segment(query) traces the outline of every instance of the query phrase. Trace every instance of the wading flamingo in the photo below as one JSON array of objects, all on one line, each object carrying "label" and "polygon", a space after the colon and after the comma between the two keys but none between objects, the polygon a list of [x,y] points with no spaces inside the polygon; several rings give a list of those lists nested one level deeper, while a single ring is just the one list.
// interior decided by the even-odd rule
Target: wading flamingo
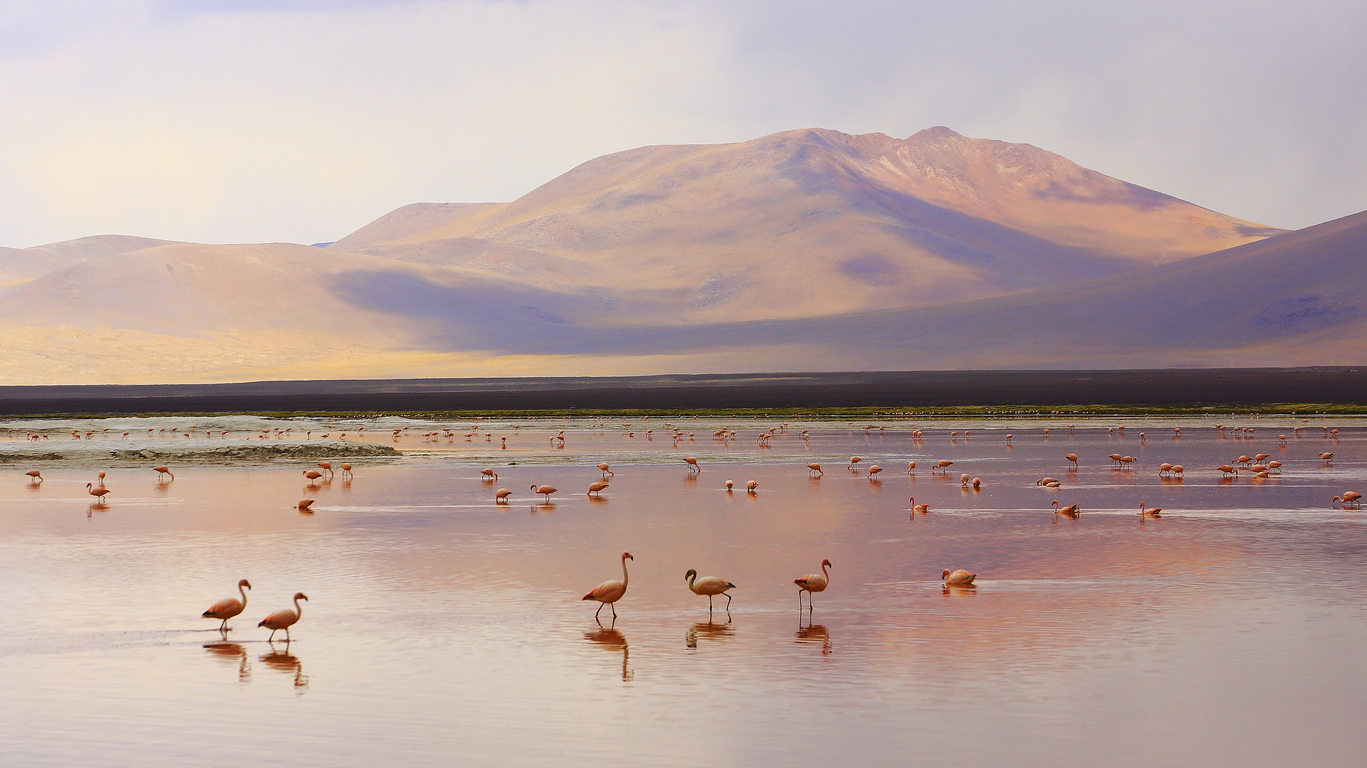
[{"label": "wading flamingo", "polygon": [[829,584],[829,575],[828,570],[834,566],[828,559],[823,559],[821,563],[821,574],[810,574],[794,580],[795,584],[799,587],[799,606],[802,610],[802,596],[805,592],[808,596],[807,608],[811,610],[811,594],[825,591]]},{"label": "wading flamingo", "polygon": [[153,467],[153,471],[158,472],[158,480],[161,481],[163,475],[170,476],[171,480],[174,480],[174,476],[166,465]]},{"label": "wading flamingo", "polygon": [[868,476],[871,481],[876,479],[876,475],[882,472],[882,468],[877,465],[870,465],[868,472]]},{"label": "wading flamingo", "polygon": [[241,579],[237,584],[239,591],[240,599],[226,598],[215,603],[208,609],[202,613],[202,617],[221,620],[220,632],[227,632],[226,621],[239,615],[244,611],[247,603],[247,596],[244,590],[248,590],[253,587],[247,579]]},{"label": "wading flamingo", "polygon": [[485,468],[480,470],[481,479],[489,481],[498,480],[498,474],[491,468]]},{"label": "wading flamingo", "polygon": [[976,574],[960,569],[952,571],[945,569],[942,573],[942,579],[945,587],[973,587]]},{"label": "wading flamingo", "polygon": [[1059,507],[1059,502],[1055,499],[1052,503],[1054,508],[1055,515],[1062,515],[1071,519],[1077,519],[1080,515],[1082,511],[1079,504],[1072,504],[1065,507]]},{"label": "wading flamingo", "polygon": [[318,479],[322,477],[322,473],[312,470],[305,470],[301,473],[309,480],[310,484],[316,484]]},{"label": "wading flamingo", "polygon": [[601,497],[601,491],[609,487],[609,483],[606,481],[598,481],[593,483],[588,487],[588,491],[586,495],[593,495]]},{"label": "wading flamingo", "polygon": [[500,488],[495,493],[495,497],[496,503],[507,503],[507,499],[511,496],[511,490],[504,488]]},{"label": "wading flamingo", "polygon": [[917,463],[914,461],[908,461],[908,475],[914,475]]},{"label": "wading flamingo", "polygon": [[532,484],[529,489],[545,496],[545,502],[550,504],[550,495],[559,491],[558,489],[552,486],[546,485],[540,485]]},{"label": "wading flamingo", "polygon": [[932,471],[939,470],[943,472],[948,468],[946,467],[952,466],[954,462],[949,460],[940,460],[932,467]]},{"label": "wading flamingo", "polygon": [[1077,469],[1078,465],[1078,458],[1075,454],[1066,454],[1065,458],[1070,464],[1073,469]]},{"label": "wading flamingo", "polygon": [[1346,491],[1340,496],[1333,496],[1333,502],[1342,502],[1345,507],[1357,508],[1361,508],[1360,501],[1362,497],[1360,493],[1353,491]]},{"label": "wading flamingo", "polygon": [[294,594],[293,599],[294,609],[283,609],[269,615],[259,623],[257,627],[265,627],[273,630],[267,642],[271,642],[276,631],[282,630],[286,631],[286,643],[290,642],[290,627],[299,621],[302,615],[302,609],[299,603],[300,599],[307,601],[308,597],[302,591]]},{"label": "wading flamingo", "polygon": [[757,492],[758,486],[758,482],[753,480],[749,480],[746,484],[746,489],[747,493],[754,494]]},{"label": "wading flamingo", "polygon": [[700,473],[700,467],[696,458],[690,456],[682,459],[689,467],[690,472]]},{"label": "wading flamingo", "polygon": [[813,463],[806,465],[810,472],[815,472],[819,476],[823,476],[824,473],[820,464],[818,463]]},{"label": "wading flamingo", "polygon": [[39,470],[28,470],[25,474],[29,479],[29,483],[42,483],[43,479]]},{"label": "wading flamingo", "polygon": [[1142,518],[1161,518],[1162,508],[1147,509],[1146,503],[1141,502],[1140,509],[1138,515]]},{"label": "wading flamingo", "polygon": [[604,582],[596,587],[582,598],[582,600],[595,600],[601,603],[595,614],[595,620],[598,620],[603,605],[607,605],[611,608],[614,621],[616,617],[614,604],[625,595],[628,585],[628,573],[626,563],[628,559],[635,560],[629,552],[623,552],[621,556],[623,579],[619,581],[613,580]]},{"label": "wading flamingo", "polygon": [[855,466],[862,461],[862,458],[858,456],[852,456],[847,467],[847,470],[853,470]]},{"label": "wading flamingo", "polygon": [[110,493],[110,490],[104,487],[98,487],[91,483],[87,483],[87,489],[88,493],[97,498],[97,503],[102,504],[104,503],[104,496]]},{"label": "wading flamingo", "polygon": [[709,613],[713,607],[713,597],[717,595],[725,595],[728,599],[726,609],[729,613],[729,607],[731,603],[731,596],[725,592],[736,587],[733,583],[719,577],[708,577],[698,578],[696,569],[689,569],[685,575],[690,590],[697,595],[704,595],[709,597]]},{"label": "wading flamingo", "polygon": [[311,512],[311,507],[315,500],[307,498],[298,502],[296,506],[297,509],[302,512]]},{"label": "wading flamingo", "polygon": [[914,496],[910,497],[911,511],[914,513],[928,513],[929,509],[929,504],[923,504],[919,505],[915,504]]},{"label": "wading flamingo", "polygon": [[616,475],[609,469],[609,464],[605,463],[601,463],[597,465],[597,468],[601,470],[604,478],[610,477]]}]

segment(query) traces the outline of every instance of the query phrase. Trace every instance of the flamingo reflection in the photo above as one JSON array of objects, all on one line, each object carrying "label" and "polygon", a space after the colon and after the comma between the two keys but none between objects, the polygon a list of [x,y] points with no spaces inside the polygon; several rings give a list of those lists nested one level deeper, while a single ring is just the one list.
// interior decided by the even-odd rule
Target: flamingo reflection
[{"label": "flamingo reflection", "polygon": [[610,652],[621,651],[622,655],[622,681],[630,681],[634,676],[634,672],[629,669],[629,646],[625,636],[611,626],[591,632],[585,632],[584,636],[586,640]]},{"label": "flamingo reflection", "polygon": [[223,641],[205,644],[204,649],[217,658],[228,663],[237,662],[239,682],[245,684],[251,681],[251,666],[245,647],[237,643]]},{"label": "flamingo reflection", "polygon": [[803,625],[800,618],[798,629],[795,634],[795,642],[799,644],[820,644],[822,656],[829,656],[832,652],[832,645],[828,628],[823,625],[811,624]]},{"label": "flamingo reflection", "polygon": [[274,644],[270,643],[271,652],[260,656],[259,661],[272,669],[294,675],[293,684],[297,692],[301,693],[308,688],[308,677],[302,673],[302,664],[299,658],[289,652],[289,642],[285,642],[283,651],[277,649]]},{"label": "flamingo reflection", "polygon": [[698,640],[700,636],[705,640],[719,640],[734,635],[735,631],[731,624],[728,613],[728,619],[727,623],[702,622],[696,623],[688,629],[685,639],[687,648],[696,650],[698,646]]}]

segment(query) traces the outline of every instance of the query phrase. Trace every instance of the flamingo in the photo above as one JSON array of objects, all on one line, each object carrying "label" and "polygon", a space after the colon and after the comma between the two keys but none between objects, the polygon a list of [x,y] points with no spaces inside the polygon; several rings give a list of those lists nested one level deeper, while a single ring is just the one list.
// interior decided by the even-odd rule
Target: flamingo
[{"label": "flamingo", "polygon": [[852,456],[847,466],[847,470],[853,470],[855,465],[861,462],[862,458],[858,456]]},{"label": "flamingo", "polygon": [[1332,460],[1336,454],[1327,452],[1325,453],[1320,453],[1319,458],[1327,463],[1332,463]]},{"label": "flamingo", "polygon": [[353,479],[354,475],[352,471],[352,466],[348,463],[341,463],[340,468],[342,471],[343,479],[346,480]]},{"label": "flamingo", "polygon": [[485,468],[480,470],[481,480],[498,480],[498,474],[491,468]]},{"label": "flamingo", "polygon": [[911,510],[913,513],[928,513],[929,509],[930,509],[928,504],[923,504],[919,505],[915,504],[914,496],[910,497]]},{"label": "flamingo", "polygon": [[597,465],[597,468],[601,470],[604,478],[610,477],[616,475],[609,469],[609,464],[605,463],[601,463]]},{"label": "flamingo", "polygon": [[105,479],[107,475],[105,471],[102,470],[97,472],[97,484],[100,488],[105,486]]},{"label": "flamingo", "polygon": [[1068,453],[1070,454],[1066,454],[1065,458],[1070,464],[1073,469],[1076,469],[1078,466],[1078,458],[1076,454]]},{"label": "flamingo", "polygon": [[942,574],[942,579],[945,587],[973,587],[976,574],[960,569],[952,571],[945,569]]},{"label": "flamingo", "polygon": [[932,469],[933,471],[937,469],[943,471],[948,467],[953,465],[954,462],[947,460],[938,460]]},{"label": "flamingo", "polygon": [[110,490],[101,486],[97,487],[92,483],[87,483],[86,485],[88,493],[97,498],[97,503],[102,504],[104,503],[104,496],[110,493]]},{"label": "flamingo", "polygon": [[917,464],[915,461],[908,461],[908,475],[914,475]]},{"label": "flamingo", "polygon": [[158,472],[158,480],[161,481],[163,475],[167,475],[171,477],[171,480],[174,480],[174,476],[166,465],[153,467],[153,471]]},{"label": "flamingo", "polygon": [[623,577],[621,581],[613,580],[604,582],[596,587],[582,598],[582,600],[595,600],[601,603],[595,615],[596,621],[604,604],[611,608],[613,619],[616,620],[615,603],[625,595],[628,584],[628,573],[626,563],[628,559],[635,560],[629,552],[623,552],[621,558]]},{"label": "flamingo", "polygon": [[221,620],[220,632],[227,632],[226,621],[242,613],[247,605],[247,596],[244,590],[248,590],[253,587],[247,579],[241,579],[237,584],[239,591],[240,599],[226,598],[215,603],[208,609],[202,613],[202,617]]},{"label": "flamingo", "polygon": [[876,475],[882,471],[881,467],[877,465],[870,465],[868,472],[868,476],[871,481],[875,479]]},{"label": "flamingo", "polygon": [[322,469],[328,474],[329,478],[333,477],[334,475],[331,463],[329,462],[318,462],[316,466]]},{"label": "flamingo", "polygon": [[271,642],[276,631],[282,630],[286,631],[286,643],[290,642],[290,627],[299,621],[302,615],[302,609],[299,603],[300,599],[307,601],[308,597],[302,591],[294,594],[293,598],[294,610],[283,609],[269,615],[259,623],[257,627],[265,627],[273,630],[267,642]]},{"label": "flamingo", "polygon": [[820,464],[818,463],[813,463],[806,465],[810,472],[815,472],[819,476],[823,476],[824,473]]},{"label": "flamingo", "polygon": [[550,495],[559,491],[555,487],[547,485],[541,485],[531,484],[530,489],[535,492],[544,495],[546,503],[550,503]]},{"label": "flamingo", "polygon": [[961,487],[967,487],[970,481],[970,475],[965,473],[960,476]]},{"label": "flamingo", "polygon": [[810,574],[793,581],[799,588],[799,606],[801,611],[802,605],[801,597],[804,592],[808,594],[808,609],[811,610],[811,594],[825,591],[829,584],[829,575],[828,570],[834,566],[828,559],[822,559],[821,564],[821,574]]},{"label": "flamingo", "polygon": [[310,482],[310,484],[316,484],[316,481],[323,476],[322,473],[312,470],[305,470],[301,472]]},{"label": "flamingo", "polygon": [[495,493],[495,497],[496,503],[506,504],[508,499],[511,495],[511,490],[504,488],[500,488]]},{"label": "flamingo", "polygon": [[689,467],[690,472],[700,473],[700,467],[698,464],[698,460],[694,457],[689,456],[682,459]]},{"label": "flamingo", "polygon": [[971,481],[972,488],[975,490],[980,490],[982,482],[980,478],[974,477]]},{"label": "flamingo", "polygon": [[726,594],[728,590],[736,588],[734,584],[722,578],[713,576],[698,578],[696,569],[689,569],[685,575],[690,590],[697,595],[704,595],[709,597],[709,613],[713,606],[713,596],[722,595],[728,598],[726,609],[728,613],[731,602],[731,596]]},{"label": "flamingo", "polygon": [[1161,518],[1162,508],[1147,509],[1145,503],[1141,502],[1139,516],[1142,518]]},{"label": "flamingo", "polygon": [[759,485],[757,481],[753,480],[749,480],[746,484],[746,491],[751,494],[755,494]]},{"label": "flamingo", "polygon": [[1059,502],[1055,499],[1052,503],[1054,509],[1055,515],[1062,515],[1071,519],[1077,519],[1080,515],[1082,511],[1079,504],[1072,504],[1065,507],[1059,507]]},{"label": "flamingo", "polygon": [[39,470],[30,470],[25,473],[31,484],[42,484],[43,479]]},{"label": "flamingo", "polygon": [[1231,465],[1222,465],[1217,468],[1223,473],[1225,477],[1233,476],[1237,477],[1239,470]]},{"label": "flamingo", "polygon": [[1360,501],[1362,497],[1360,493],[1353,491],[1346,491],[1340,496],[1333,496],[1333,502],[1342,502],[1344,506],[1354,508],[1361,508]]},{"label": "flamingo", "polygon": [[587,495],[596,495],[601,497],[601,491],[609,487],[609,483],[606,481],[599,481],[589,484]]}]

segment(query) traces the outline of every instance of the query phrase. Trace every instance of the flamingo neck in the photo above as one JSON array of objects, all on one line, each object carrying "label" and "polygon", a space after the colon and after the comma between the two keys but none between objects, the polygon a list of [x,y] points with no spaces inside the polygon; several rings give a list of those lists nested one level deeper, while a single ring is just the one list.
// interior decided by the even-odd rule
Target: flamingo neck
[{"label": "flamingo neck", "polygon": [[247,596],[244,585],[239,584],[239,593],[241,597],[241,602],[245,610],[247,603]]},{"label": "flamingo neck", "polygon": [[624,586],[628,584],[628,572],[626,563],[628,558],[622,558],[623,576],[623,584]]},{"label": "flamingo neck", "polygon": [[295,607],[296,617],[301,618],[302,616],[302,607],[299,602],[299,600],[296,596],[293,601],[294,607]]},{"label": "flamingo neck", "polygon": [[822,567],[823,576],[828,578],[828,571],[829,565],[823,562]]}]

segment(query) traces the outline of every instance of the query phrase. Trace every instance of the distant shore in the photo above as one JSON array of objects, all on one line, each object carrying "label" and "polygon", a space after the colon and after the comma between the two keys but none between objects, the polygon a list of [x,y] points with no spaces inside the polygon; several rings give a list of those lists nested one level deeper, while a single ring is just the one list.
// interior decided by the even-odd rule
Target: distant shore
[{"label": "distant shore", "polygon": [[1312,368],[1192,369],[1075,371],[948,371],[669,375],[626,377],[599,377],[290,381],[179,385],[93,385],[0,387],[0,417],[241,413],[290,415],[307,414],[579,415],[652,414],[808,415],[812,416],[1066,414],[1210,413],[1226,412],[1367,414],[1367,367],[1318,367]]}]

